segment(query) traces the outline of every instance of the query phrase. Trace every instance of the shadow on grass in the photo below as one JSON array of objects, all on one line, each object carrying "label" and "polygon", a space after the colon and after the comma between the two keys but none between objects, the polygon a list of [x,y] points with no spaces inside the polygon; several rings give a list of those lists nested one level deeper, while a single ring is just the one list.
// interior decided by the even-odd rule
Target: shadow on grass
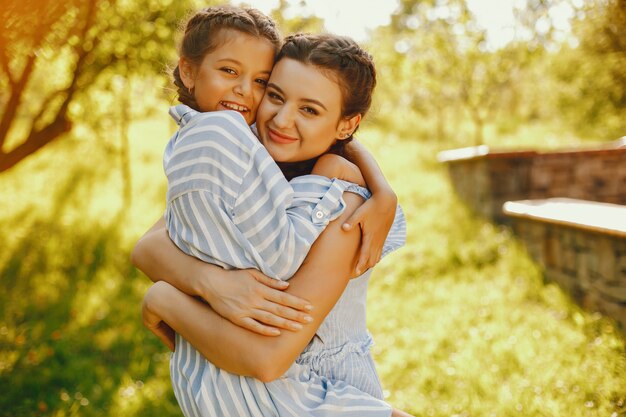
[{"label": "shadow on grass", "polygon": [[[135,397],[134,415],[179,415],[168,380],[165,350],[141,325],[140,302],[148,281],[129,264],[129,253],[120,250],[120,232],[128,221],[122,215],[112,216],[105,226],[85,224],[80,220],[57,222],[77,199],[71,196],[82,182],[92,180],[78,171],[59,189],[51,209],[25,210],[16,217],[1,222],[0,239],[13,242],[0,259],[0,274],[3,290],[0,295],[0,416],[73,415],[109,415],[112,409],[121,407],[130,395]],[[161,388],[142,396],[141,391],[154,378],[159,379]],[[12,226],[19,222],[19,236],[12,235]]]}]

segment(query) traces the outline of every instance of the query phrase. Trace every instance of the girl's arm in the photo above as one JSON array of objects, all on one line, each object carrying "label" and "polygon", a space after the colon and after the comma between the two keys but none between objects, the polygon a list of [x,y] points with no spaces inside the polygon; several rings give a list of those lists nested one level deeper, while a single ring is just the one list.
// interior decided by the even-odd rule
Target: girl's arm
[{"label": "girl's arm", "polygon": [[346,145],[347,158],[357,165],[361,171],[369,189],[372,193],[372,197],[361,206],[346,222],[343,226],[344,230],[348,231],[353,229],[355,225],[360,224],[363,237],[359,257],[356,268],[357,275],[374,266],[380,260],[385,240],[393,223],[397,204],[397,196],[385,178],[375,159],[363,145],[356,141],[352,141]]},{"label": "girl's arm", "polygon": [[179,291],[165,283],[157,283],[148,292],[144,300],[144,312],[159,317],[192,344],[203,356],[222,369],[237,374],[251,376],[264,381],[270,381],[280,376],[287,370],[310,341],[319,326],[341,295],[353,273],[356,254],[359,246],[360,234],[357,230],[348,232],[342,231],[340,226],[363,199],[348,192],[344,197],[347,208],[340,218],[332,222],[315,243],[301,268],[291,280],[286,292],[299,297],[306,297],[314,307],[311,313],[313,321],[298,332],[283,332],[277,337],[268,337],[250,332],[222,318],[207,305]]},{"label": "girl's arm", "polygon": [[165,281],[188,295],[201,298],[207,301],[215,311],[237,325],[252,331],[271,336],[279,334],[278,328],[296,330],[301,328],[301,323],[307,323],[310,304],[306,299],[296,297],[282,291],[290,285],[286,282],[269,278],[255,270],[240,270],[226,271],[220,267],[201,261],[182,252],[170,239],[165,226],[165,222],[162,217],[144,235],[136,244],[131,255],[131,262],[154,282]]}]

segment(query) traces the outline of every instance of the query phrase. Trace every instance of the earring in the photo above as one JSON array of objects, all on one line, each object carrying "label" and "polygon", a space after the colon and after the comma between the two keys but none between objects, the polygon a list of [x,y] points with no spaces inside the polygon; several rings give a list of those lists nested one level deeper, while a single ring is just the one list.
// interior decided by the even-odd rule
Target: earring
[{"label": "earring", "polygon": [[188,91],[190,95],[193,95],[192,88],[190,87],[188,87]]}]

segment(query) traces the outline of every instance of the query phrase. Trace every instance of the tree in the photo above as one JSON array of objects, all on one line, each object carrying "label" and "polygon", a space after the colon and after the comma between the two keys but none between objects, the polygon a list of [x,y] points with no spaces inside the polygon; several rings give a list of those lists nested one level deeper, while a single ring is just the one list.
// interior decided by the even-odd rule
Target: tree
[{"label": "tree", "polygon": [[286,36],[290,34],[302,32],[318,33],[323,31],[323,19],[320,18],[314,15],[303,15],[300,13],[296,13],[292,18],[286,17],[290,14],[290,9],[294,8],[300,12],[306,9],[306,0],[300,0],[299,4],[297,5],[290,4],[287,0],[279,0],[277,7],[271,11],[270,15],[277,23],[282,33]]},{"label": "tree", "polygon": [[405,100],[414,108],[427,115],[432,114],[436,120],[436,134],[441,140],[447,136],[446,125],[450,113],[460,108],[464,109],[474,125],[474,145],[483,143],[483,132],[485,123],[499,106],[506,90],[511,88],[511,76],[515,74],[519,61],[510,57],[513,53],[488,50],[486,43],[486,32],[477,25],[475,18],[465,2],[461,0],[431,1],[403,0],[397,13],[393,16],[389,30],[395,33],[397,41],[394,46],[404,67],[411,68],[406,72],[411,81],[401,90],[403,95],[413,96]]},{"label": "tree", "polygon": [[129,77],[133,74],[162,74],[164,65],[173,58],[176,25],[188,9],[192,8],[191,1],[151,0],[124,1],[115,0],[7,0],[0,10],[0,158],[0,173],[7,170],[68,132],[75,121],[88,122],[97,116],[79,104],[89,99],[98,88],[102,88],[115,75]]}]

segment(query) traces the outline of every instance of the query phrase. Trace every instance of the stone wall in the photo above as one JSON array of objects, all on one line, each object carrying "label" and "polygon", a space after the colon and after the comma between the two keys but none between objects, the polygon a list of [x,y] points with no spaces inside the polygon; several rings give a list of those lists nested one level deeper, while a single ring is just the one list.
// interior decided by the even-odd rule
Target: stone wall
[{"label": "stone wall", "polygon": [[[563,203],[564,199],[553,199],[563,206],[551,211],[542,213],[538,210],[545,201],[532,200],[524,202],[507,203],[504,212],[511,217],[514,231],[524,243],[530,255],[542,266],[545,278],[558,284],[569,293],[572,298],[585,308],[592,311],[599,311],[615,319],[626,331],[626,206],[608,205],[573,200]],[[562,214],[578,209],[581,214],[575,219]],[[565,207],[566,203],[579,206]]]},{"label": "stone wall", "polygon": [[496,222],[508,223],[509,219],[502,214],[502,206],[506,201],[528,199],[539,199],[553,197],[567,197],[626,205],[626,137],[605,146],[591,149],[565,150],[550,152],[520,151],[509,152],[493,151],[485,146],[440,152],[439,161],[446,163],[451,180],[457,193],[474,211]]}]

